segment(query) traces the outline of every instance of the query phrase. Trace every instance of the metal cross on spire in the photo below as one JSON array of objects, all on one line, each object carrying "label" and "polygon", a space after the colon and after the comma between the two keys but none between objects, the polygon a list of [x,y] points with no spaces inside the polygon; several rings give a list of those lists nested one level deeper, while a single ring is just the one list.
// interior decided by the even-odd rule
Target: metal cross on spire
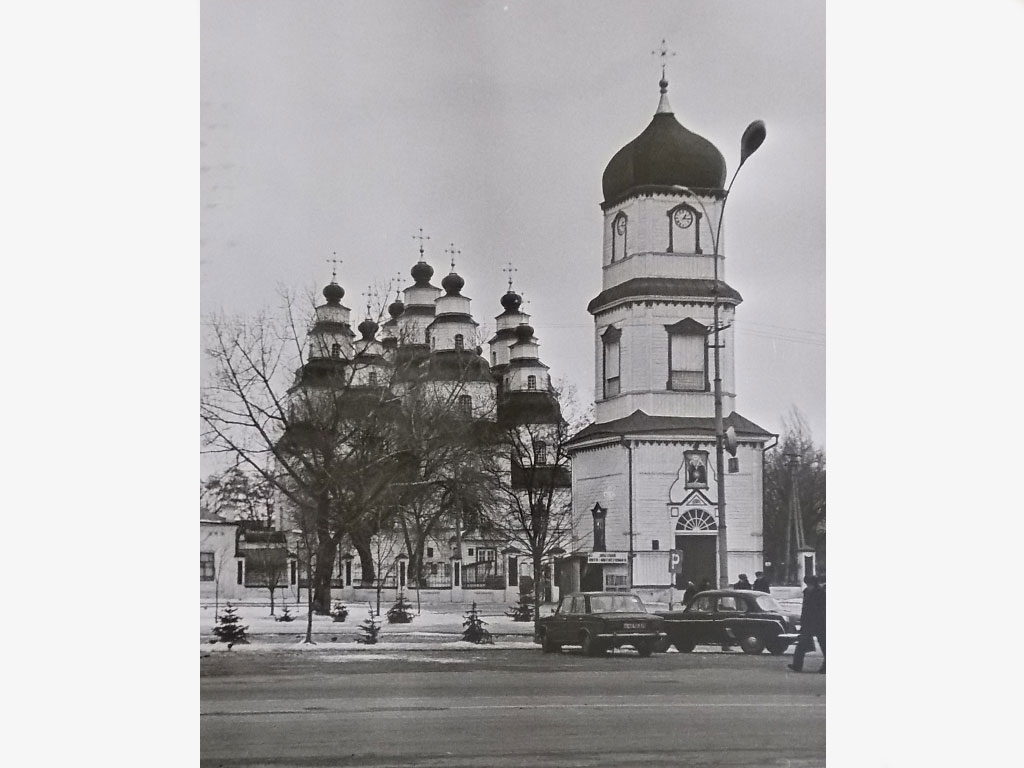
[{"label": "metal cross on spire", "polygon": [[[333,264],[332,271],[332,282],[336,281],[337,266],[342,263],[342,260],[335,258],[331,259],[327,259],[326,262]],[[332,255],[336,257],[337,253],[332,251]]]},{"label": "metal cross on spire", "polygon": [[367,291],[363,293],[363,295],[366,301],[366,317],[369,318],[371,311],[371,299],[374,295],[372,286],[368,286]]},{"label": "metal cross on spire", "polygon": [[651,54],[660,58],[661,59],[662,75],[662,79],[665,80],[665,70],[668,57],[677,55],[676,51],[669,51],[665,39],[662,40],[659,48],[651,51]]},{"label": "metal cross on spire", "polygon": [[423,261],[424,249],[424,241],[430,239],[430,237],[423,234],[423,228],[420,226],[418,235],[412,235],[413,239],[419,240],[420,245],[419,246],[420,260]]},{"label": "metal cross on spire", "polygon": [[395,299],[396,301],[400,300],[402,290],[401,286],[403,281],[403,276],[402,272],[398,272],[394,278],[395,294]]},{"label": "metal cross on spire", "polygon": [[450,254],[451,258],[450,260],[451,270],[453,273],[455,270],[455,258],[457,254],[461,255],[461,251],[455,249],[454,243],[450,243],[450,247],[444,251],[449,254]]},{"label": "metal cross on spire", "polygon": [[514,268],[511,261],[507,262],[507,267],[503,267],[502,271],[508,273],[508,292],[512,292],[512,283],[513,285],[512,273],[519,271],[515,268]]}]

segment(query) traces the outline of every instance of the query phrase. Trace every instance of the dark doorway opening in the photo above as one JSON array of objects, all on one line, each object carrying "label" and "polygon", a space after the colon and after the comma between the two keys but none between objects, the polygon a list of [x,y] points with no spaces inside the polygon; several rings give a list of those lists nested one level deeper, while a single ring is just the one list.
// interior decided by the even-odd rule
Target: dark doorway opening
[{"label": "dark doorway opening", "polygon": [[691,581],[699,588],[705,579],[714,587],[716,582],[717,535],[680,535],[676,534],[676,549],[682,552],[682,572],[676,575],[676,588],[685,590],[687,582]]}]

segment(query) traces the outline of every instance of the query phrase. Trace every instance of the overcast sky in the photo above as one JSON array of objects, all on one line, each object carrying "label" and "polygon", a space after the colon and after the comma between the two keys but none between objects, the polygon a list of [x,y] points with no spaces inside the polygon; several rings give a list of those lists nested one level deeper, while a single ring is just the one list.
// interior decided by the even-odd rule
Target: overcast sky
[{"label": "overcast sky", "polygon": [[725,219],[726,277],[745,299],[737,311],[737,411],[773,432],[781,429],[781,417],[794,405],[804,413],[818,442],[825,442],[825,53],[823,2],[578,2],[308,2],[208,0],[202,4],[201,59],[201,309],[246,314],[275,304],[278,284],[301,290],[328,282],[333,251],[344,261],[337,273],[357,322],[364,314],[362,292],[401,273],[405,286],[418,255],[414,235],[421,226],[430,237],[425,253],[439,280],[449,270],[444,248],[453,242],[476,320],[491,326],[507,282],[501,266],[513,262],[515,289],[523,294],[552,377],[575,382],[584,401],[593,399],[593,322],[586,305],[600,290],[602,172],[614,153],[648,126],[658,102],[659,61],[651,52],[667,39],[669,94],[678,121],[719,147],[732,174],[743,129],[756,117],[767,123],[767,140],[736,180]]}]

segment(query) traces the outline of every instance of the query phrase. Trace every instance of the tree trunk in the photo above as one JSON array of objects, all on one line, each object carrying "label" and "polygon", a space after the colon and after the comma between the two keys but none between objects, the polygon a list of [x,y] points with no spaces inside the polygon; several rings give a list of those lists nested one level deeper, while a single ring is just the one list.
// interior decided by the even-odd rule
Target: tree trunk
[{"label": "tree trunk", "polygon": [[274,598],[275,588],[269,588],[270,596],[270,615],[273,616],[275,615],[275,605]]},{"label": "tree trunk", "polygon": [[361,533],[352,533],[351,538],[360,560],[361,568],[361,580],[360,585],[365,588],[372,588],[376,580],[376,575],[373,557],[370,546],[369,537]]},{"label": "tree trunk", "polygon": [[313,576],[312,569],[307,563],[307,623],[305,643],[309,644],[313,644],[312,637],[313,607],[314,603],[313,596]]},{"label": "tree trunk", "polygon": [[534,553],[532,560],[533,560],[534,590],[534,615],[535,635],[539,629],[539,620],[540,618],[539,611],[541,603],[541,591],[543,588],[543,567],[540,553]]},{"label": "tree trunk", "polygon": [[335,558],[337,550],[333,541],[328,537],[321,537],[318,543],[315,566],[314,583],[314,612],[320,615],[329,615],[331,604],[331,582],[333,575]]}]

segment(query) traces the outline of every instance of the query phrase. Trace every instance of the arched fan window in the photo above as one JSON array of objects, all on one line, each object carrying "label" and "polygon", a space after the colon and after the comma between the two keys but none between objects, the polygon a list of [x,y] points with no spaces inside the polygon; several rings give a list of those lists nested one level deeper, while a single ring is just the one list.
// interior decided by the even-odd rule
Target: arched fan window
[{"label": "arched fan window", "polygon": [[694,532],[713,531],[717,531],[717,525],[713,515],[706,510],[693,508],[695,509],[687,509],[682,512],[676,527],[676,531],[689,531]]}]

